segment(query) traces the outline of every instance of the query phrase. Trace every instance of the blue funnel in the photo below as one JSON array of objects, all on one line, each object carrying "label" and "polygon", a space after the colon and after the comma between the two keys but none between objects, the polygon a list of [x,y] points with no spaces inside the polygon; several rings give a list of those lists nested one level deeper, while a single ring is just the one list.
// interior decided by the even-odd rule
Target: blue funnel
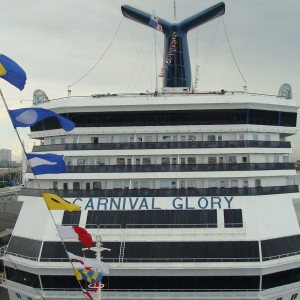
[{"label": "blue funnel", "polygon": [[[174,23],[172,24],[163,19],[159,19],[162,26],[162,30],[165,36],[164,43],[164,61],[165,63],[163,72],[164,78],[164,87],[191,87],[191,70],[188,46],[187,37],[188,31],[192,29],[216,18],[224,14],[225,12],[225,4],[221,2],[178,23]],[[123,5],[121,8],[124,16],[130,19],[143,24],[152,28],[152,27],[149,23],[152,15],[127,5]],[[170,45],[176,41],[176,47],[170,53]]]}]

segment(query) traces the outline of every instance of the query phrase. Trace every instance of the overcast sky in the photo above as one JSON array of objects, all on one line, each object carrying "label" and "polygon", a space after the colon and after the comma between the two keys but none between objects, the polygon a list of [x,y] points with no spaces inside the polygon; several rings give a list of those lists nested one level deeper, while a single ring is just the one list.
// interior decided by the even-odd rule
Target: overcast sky
[{"label": "overcast sky", "polygon": [[[20,64],[26,72],[28,78],[25,89],[21,92],[1,79],[0,85],[10,109],[30,106],[35,89],[43,89],[50,99],[66,96],[68,87],[79,80],[93,66],[99,61],[95,68],[84,78],[71,87],[72,95],[89,95],[97,93],[138,92],[153,91],[155,87],[155,66],[153,30],[122,17],[120,8],[122,4],[128,4],[150,13],[155,9],[157,16],[170,21],[174,20],[173,0],[129,0],[125,1],[115,0],[0,0],[1,13],[0,24],[1,31],[0,40],[0,52],[8,56]],[[247,83],[248,91],[276,95],[282,83],[291,83],[294,101],[300,106],[300,0],[225,0],[226,10],[223,18],[236,61]],[[224,30],[222,19],[218,18],[190,32],[188,36],[192,70],[194,71],[196,63],[200,66],[198,86],[198,91],[221,90],[242,90],[244,82],[233,60]],[[9,148],[13,150],[13,158],[20,158],[21,148],[1,100],[0,106],[1,138],[2,142],[0,148]],[[178,21],[220,2],[209,0],[176,0],[177,11],[176,16]],[[159,42],[157,61],[159,70],[162,65],[163,34],[156,32]],[[300,138],[299,134],[291,139],[294,147],[294,158],[300,159]],[[27,137],[28,129],[18,129],[30,153],[32,144]],[[119,26],[121,26],[114,40],[112,40]]]}]

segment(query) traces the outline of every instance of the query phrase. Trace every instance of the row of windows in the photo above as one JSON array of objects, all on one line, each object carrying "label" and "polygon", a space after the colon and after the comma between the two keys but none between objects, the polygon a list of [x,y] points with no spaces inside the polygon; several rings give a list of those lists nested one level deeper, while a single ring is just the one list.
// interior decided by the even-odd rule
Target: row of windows
[{"label": "row of windows", "polygon": [[162,135],[164,134],[140,135],[142,134],[134,135],[115,135],[80,136],[73,136],[57,138],[53,137],[49,138],[45,138],[44,144],[47,145],[71,143],[90,143],[94,144],[103,143],[139,143],[146,142],[144,143],[161,142],[185,142],[206,141],[210,142],[221,141],[235,141],[237,140],[242,141],[246,140],[259,141],[271,141],[271,134],[253,133],[245,133],[207,134],[201,134],[197,133],[193,134],[179,134],[175,133]]},{"label": "row of windows", "polygon": [[135,166],[144,165],[175,165],[182,164],[180,165],[191,164],[193,165],[198,164],[229,164],[246,163],[250,163],[251,159],[254,162],[264,163],[272,163],[289,162],[289,155],[267,155],[263,156],[251,155],[203,155],[191,156],[175,155],[173,156],[159,156],[161,157],[148,156],[140,157],[142,156],[106,157],[82,157],[78,158],[74,157],[65,157],[65,161],[67,166],[80,166],[109,165],[126,166],[137,165]]},{"label": "row of windows", "polygon": [[[281,126],[296,127],[296,121],[297,115],[296,113],[248,109],[221,109],[219,110],[165,111],[150,111],[128,112],[109,112],[71,113],[61,115],[73,121],[76,127],[107,127],[140,126],[156,126],[179,125],[214,125],[237,124],[251,124],[277,126]],[[41,121],[31,127],[31,131],[36,131],[57,129],[61,128],[59,121],[54,116]]]},{"label": "row of windows", "polygon": [[[71,189],[75,191],[84,190],[90,191],[91,190],[116,189],[175,189],[191,189],[202,188],[204,183],[205,188],[215,189],[220,188],[234,188],[232,189],[241,188],[249,188],[252,184],[252,187],[261,188],[262,184],[261,179],[251,179],[249,184],[249,179],[210,179],[205,181],[205,183],[201,180],[192,179],[168,180],[141,180],[114,180],[104,181],[106,180],[99,181],[83,182],[79,181],[69,182],[59,182],[57,181],[53,182],[53,188],[54,190],[58,189],[67,190]],[[28,187],[28,184],[25,186]]]},{"label": "row of windows", "polygon": [[[173,276],[106,276],[101,280],[104,285],[104,290],[108,288],[110,291],[117,290],[172,290],[176,291],[187,290],[259,290],[260,276],[179,276],[181,277]],[[60,276],[46,275],[38,276],[38,275],[20,270],[16,270],[9,267],[5,267],[7,280],[13,281],[22,284],[36,288],[41,288],[42,284],[43,289],[52,289],[79,290],[81,288],[75,276]],[[293,283],[300,281],[300,268],[264,275],[262,277],[262,290],[265,290]],[[292,295],[291,300],[297,299],[298,293]],[[86,287],[86,282],[82,281],[83,287]],[[41,286],[39,281],[39,277],[41,278]]]},{"label": "row of windows", "polygon": [[[217,228],[218,224],[217,217],[217,210],[213,209],[209,209],[205,210],[169,210],[129,211],[125,210],[121,211],[88,211],[86,222],[86,228],[98,228],[98,226],[102,228],[113,227],[117,225],[122,228],[169,228],[183,227],[212,228]],[[224,228],[235,227],[243,227],[242,209],[224,209]],[[81,212],[66,212],[65,210],[62,223],[64,225],[80,225],[80,220]]]}]

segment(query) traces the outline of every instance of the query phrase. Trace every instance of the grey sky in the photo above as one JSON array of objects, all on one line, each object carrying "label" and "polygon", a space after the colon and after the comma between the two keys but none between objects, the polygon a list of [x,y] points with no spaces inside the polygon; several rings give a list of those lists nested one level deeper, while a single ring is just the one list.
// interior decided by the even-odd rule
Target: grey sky
[{"label": "grey sky", "polygon": [[[67,96],[67,86],[76,81],[90,69],[102,56],[123,18],[120,9],[121,4],[128,4],[151,13],[154,9],[159,17],[173,21],[173,0],[100,0],[53,0],[49,1],[43,0],[0,0],[1,13],[0,24],[1,31],[0,40],[1,46],[0,51],[20,64],[27,73],[27,84],[22,93],[1,79],[0,86],[11,108],[31,106],[31,101],[20,103],[20,100],[31,100],[34,90],[43,89],[50,99]],[[300,41],[299,37],[300,25],[300,0],[225,0],[226,12],[223,18],[235,57],[243,74],[247,81],[249,92],[277,94],[280,85],[286,82],[291,84],[295,102],[300,105]],[[124,18],[115,40],[103,59],[90,74],[71,88],[73,95],[89,95],[97,93],[136,92],[153,91],[155,87],[155,72],[153,30]],[[196,63],[200,65],[200,76],[198,86],[199,91],[216,90],[242,90],[244,83],[235,65],[229,49],[221,17],[194,30],[189,33],[191,64],[193,71]],[[21,149],[2,102],[0,106],[1,138],[1,148],[11,148],[14,152],[14,157],[20,156]],[[177,17],[179,21],[219,2],[210,0],[177,0]],[[294,157],[300,159],[300,136],[292,137],[294,149]],[[29,152],[32,144],[26,137],[27,129],[19,129]],[[160,47],[163,48],[163,35],[157,31]],[[162,66],[162,56],[158,49],[158,69]],[[197,34],[198,43],[196,48]]]}]

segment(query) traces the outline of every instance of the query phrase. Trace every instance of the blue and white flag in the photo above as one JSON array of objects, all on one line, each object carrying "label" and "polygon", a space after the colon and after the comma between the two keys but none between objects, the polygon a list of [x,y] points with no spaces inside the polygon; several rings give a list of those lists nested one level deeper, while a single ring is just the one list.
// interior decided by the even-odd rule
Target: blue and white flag
[{"label": "blue and white flag", "polygon": [[47,118],[52,117],[56,117],[60,123],[61,127],[66,131],[70,131],[74,129],[75,125],[74,122],[71,121],[50,110],[49,110],[42,108],[23,108],[21,109],[9,110],[9,111],[14,127],[27,127],[32,126],[38,122]]},{"label": "blue and white flag", "polygon": [[160,31],[163,31],[163,29],[160,21],[155,12],[154,10],[153,12],[150,19],[149,24],[151,26],[156,29]]},{"label": "blue and white flag", "polygon": [[51,154],[37,154],[29,153],[31,154],[26,153],[26,156],[33,173],[33,174],[37,175],[46,174],[52,174],[65,173],[66,171],[66,166],[63,158],[64,156],[63,155]]}]

